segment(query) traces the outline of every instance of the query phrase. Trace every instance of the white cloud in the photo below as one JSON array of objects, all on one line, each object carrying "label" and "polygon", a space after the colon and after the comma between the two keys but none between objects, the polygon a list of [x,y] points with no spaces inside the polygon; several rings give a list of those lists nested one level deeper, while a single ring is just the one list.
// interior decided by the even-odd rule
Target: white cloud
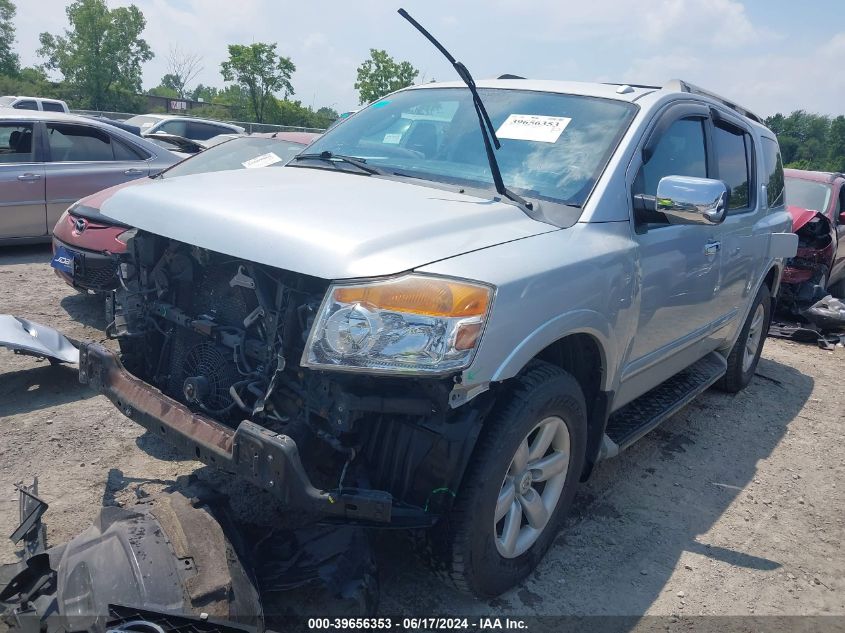
[{"label": "white cloud", "polygon": [[[837,70],[845,56],[845,34],[841,21],[831,20],[831,12],[820,5],[838,0],[818,0],[811,3],[768,3],[752,15],[752,4],[738,0],[591,0],[587,2],[552,0],[429,0],[407,8],[480,78],[507,72],[540,78],[661,83],[672,77],[682,77],[730,97],[765,114],[797,108],[837,114],[845,110],[843,74]],[[219,70],[229,43],[278,42],[278,52],[291,57],[298,68],[293,78],[295,97],[310,105],[331,105],[341,110],[356,106],[355,69],[367,56],[370,48],[383,48],[396,58],[411,60],[425,78],[452,79],[455,73],[444,59],[396,13],[397,0],[357,0],[354,4],[265,0],[133,0],[148,19],[144,36],[158,56],[144,67],[144,86],[153,88],[165,72],[166,53],[172,44],[203,56],[203,71],[196,80],[205,84],[223,85]],[[18,49],[25,64],[39,63],[35,55],[39,31],[60,32],[66,25],[65,0],[17,0]],[[107,0],[110,6],[127,5],[131,0]],[[799,32],[791,22],[813,25]]]}]

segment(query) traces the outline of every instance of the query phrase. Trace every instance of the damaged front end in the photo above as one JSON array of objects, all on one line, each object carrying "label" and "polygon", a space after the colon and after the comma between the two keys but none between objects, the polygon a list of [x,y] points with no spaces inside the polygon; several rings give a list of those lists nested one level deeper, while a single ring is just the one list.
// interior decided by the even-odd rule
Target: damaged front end
[{"label": "damaged front end", "polygon": [[239,259],[139,231],[120,260],[120,287],[113,296],[114,320],[107,332],[120,341],[120,358],[96,343],[80,346],[80,379],[107,395],[125,415],[202,462],[240,476],[272,493],[290,507],[312,514],[318,519],[410,527],[428,527],[449,507],[491,400],[488,393],[457,409],[448,406],[458,373],[427,376],[375,376],[369,373],[326,371],[299,366],[305,346],[330,284],[323,280]]},{"label": "damaged front end", "polygon": [[793,219],[793,231],[799,236],[799,244],[796,256],[787,261],[783,276],[779,300],[780,306],[794,316],[799,316],[803,310],[826,296],[826,289],[829,272],[836,252],[836,232],[830,220],[823,213],[792,207],[788,207]]}]

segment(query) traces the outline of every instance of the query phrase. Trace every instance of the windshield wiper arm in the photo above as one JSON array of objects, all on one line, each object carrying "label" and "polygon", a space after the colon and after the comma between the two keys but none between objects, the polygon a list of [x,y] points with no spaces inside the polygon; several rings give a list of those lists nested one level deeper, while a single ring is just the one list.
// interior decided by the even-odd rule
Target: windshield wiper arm
[{"label": "windshield wiper arm", "polygon": [[404,18],[435,46],[447,59],[453,66],[460,78],[470,90],[484,141],[486,153],[495,188],[498,193],[528,210],[532,210],[533,204],[507,188],[504,183],[498,163],[495,156],[494,145],[496,150],[500,149],[501,145],[484,104],[479,95],[474,79],[464,64],[458,61],[421,25],[402,7],[397,12]]},{"label": "windshield wiper arm", "polygon": [[295,161],[311,159],[314,160],[321,160],[332,163],[337,162],[342,162],[350,164],[371,175],[381,175],[385,174],[382,170],[366,164],[366,159],[356,157],[333,153],[329,151],[324,151],[319,153],[308,153],[296,155],[293,159]]}]

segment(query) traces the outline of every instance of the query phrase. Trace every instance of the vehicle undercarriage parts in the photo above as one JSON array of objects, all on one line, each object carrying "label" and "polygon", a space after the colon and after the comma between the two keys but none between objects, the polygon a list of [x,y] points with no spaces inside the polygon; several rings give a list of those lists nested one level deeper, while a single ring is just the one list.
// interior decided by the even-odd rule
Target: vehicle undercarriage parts
[{"label": "vehicle undercarriage parts", "polygon": [[814,304],[810,307],[802,311],[802,315],[809,321],[817,326],[821,331],[838,332],[845,331],[845,302],[830,295],[829,295]]},{"label": "vehicle undercarriage parts", "polygon": [[[103,631],[110,627],[120,604],[131,612],[138,609],[158,613],[191,616],[208,621],[231,620],[260,630],[264,627],[261,603],[247,568],[208,506],[199,502],[194,504],[182,494],[165,494],[152,497],[128,509],[114,506],[104,507],[92,526],[65,544],[45,550],[35,534],[44,531],[39,519],[30,527],[23,560],[18,564],[0,566],[0,616],[11,628],[26,631]],[[21,524],[28,524],[28,517],[22,515]],[[22,497],[33,492],[21,490]]]},{"label": "vehicle undercarriage parts", "polygon": [[297,444],[288,436],[273,432],[245,419],[234,429],[198,413],[162,394],[126,371],[113,353],[96,343],[83,343],[80,352],[80,381],[105,394],[125,415],[155,434],[163,437],[186,454],[217,468],[239,475],[279,497],[287,503],[324,516],[334,516],[352,520],[390,522],[392,497],[386,492],[348,488],[333,492],[318,490],[311,482],[300,460]]},{"label": "vehicle undercarriage parts", "polygon": [[[120,257],[120,287],[114,294],[114,321],[109,333],[120,341],[120,358],[96,344],[83,344],[79,379],[108,396],[124,414],[200,461],[242,477],[267,490],[287,504],[335,521],[426,527],[450,507],[450,497],[441,495],[430,501],[432,489],[456,490],[493,395],[483,393],[456,410],[449,402],[460,375],[397,376],[331,371],[298,366],[325,305],[329,282],[238,259],[139,231],[128,243],[128,252]],[[480,316],[490,305],[489,287],[425,278],[407,277],[413,288],[397,283],[388,291],[370,286],[335,286],[336,294],[359,293],[355,301],[366,302],[376,293],[386,307],[397,310],[409,300],[423,301],[417,280],[442,291],[428,312],[446,309],[455,317],[453,343],[472,348]],[[359,324],[348,321],[346,335],[338,329],[333,340],[339,346],[344,336],[361,341]]]},{"label": "vehicle undercarriage parts", "polygon": [[41,358],[47,358],[52,363],[78,363],[78,350],[72,341],[54,329],[26,319],[9,315],[0,315],[0,346],[9,348],[18,354],[29,355]]}]

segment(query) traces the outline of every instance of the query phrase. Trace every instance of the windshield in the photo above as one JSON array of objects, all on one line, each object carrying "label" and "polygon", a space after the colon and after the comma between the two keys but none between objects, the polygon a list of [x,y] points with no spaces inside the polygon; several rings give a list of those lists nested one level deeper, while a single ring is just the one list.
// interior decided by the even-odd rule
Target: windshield
[{"label": "windshield", "polygon": [[15,101],[15,97],[5,96],[1,97],[0,98],[0,106],[6,106],[11,104]]},{"label": "windshield", "polygon": [[811,210],[818,211],[823,213],[827,211],[828,206],[832,192],[831,186],[827,184],[795,178],[787,177],[785,181],[785,198],[787,206],[793,206]]},{"label": "windshield", "polygon": [[240,137],[218,144],[175,165],[161,174],[161,178],[168,178],[202,173],[259,167],[282,166],[303,149],[304,145],[297,143],[265,137]]},{"label": "windshield", "polygon": [[[496,154],[506,186],[522,195],[577,206],[582,205],[636,111],[635,106],[622,102],[589,97],[520,90],[483,89],[479,91],[503,146]],[[493,181],[470,91],[464,88],[428,88],[404,91],[384,98],[332,129],[309,147],[309,154],[324,152],[363,158],[371,165],[389,173],[469,186],[492,187]]]},{"label": "windshield", "polygon": [[149,116],[140,115],[134,116],[124,121],[125,123],[139,127],[143,133],[144,132],[162,120],[158,118]]}]

